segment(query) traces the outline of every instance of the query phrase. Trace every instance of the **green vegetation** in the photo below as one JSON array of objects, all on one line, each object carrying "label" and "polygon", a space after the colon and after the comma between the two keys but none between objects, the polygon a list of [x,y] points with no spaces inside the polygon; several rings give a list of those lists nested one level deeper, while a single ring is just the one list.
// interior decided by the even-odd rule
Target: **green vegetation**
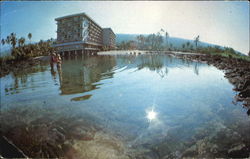
[{"label": "green vegetation", "polygon": [[166,45],[168,50],[169,48],[168,42],[169,36],[169,35],[167,31],[165,33],[166,41]]},{"label": "green vegetation", "polygon": [[21,60],[25,60],[31,58],[29,57],[33,57],[45,55],[49,55],[50,52],[54,51],[54,48],[52,47],[53,41],[54,40],[50,39],[46,41],[41,40],[37,43],[32,44],[31,42],[32,34],[30,33],[28,34],[29,44],[25,44],[26,40],[24,37],[17,38],[16,34],[14,33],[12,33],[4,39],[1,40],[2,45],[11,45],[11,55],[2,57],[0,59],[0,64],[3,64],[4,62]]},{"label": "green vegetation", "polygon": [[235,52],[235,50],[231,48],[227,47],[222,48],[214,47],[202,47],[204,48],[199,48],[197,49],[197,53],[203,53],[213,55],[218,55],[224,57],[232,58],[241,59],[247,61],[249,61],[250,63],[250,56],[243,55],[239,53]]},{"label": "green vegetation", "polygon": [[131,40],[126,42],[124,41],[123,41],[119,44],[117,46],[119,49],[124,50],[132,50],[137,48],[136,44],[137,46],[136,41]]},{"label": "green vegetation", "polygon": [[194,41],[196,48],[197,49],[199,41],[201,40],[199,40],[200,38],[199,34],[197,37],[195,37]]},{"label": "green vegetation", "polygon": [[236,52],[233,48],[227,47],[212,46],[202,47],[196,46],[198,47],[194,50],[192,45],[189,44],[191,43],[187,43],[182,45],[182,49],[181,51],[185,52],[200,53],[204,54],[217,55],[225,57],[241,59],[245,60],[250,61],[250,56],[245,56],[241,54]]},{"label": "green vegetation", "polygon": [[[172,51],[178,51],[196,53],[200,53],[214,55],[219,55],[225,57],[242,59],[245,60],[250,61],[250,53],[249,51],[248,56],[245,56],[241,54],[236,52],[233,48],[216,46],[212,46],[202,47],[202,45],[199,45],[200,41],[200,37],[199,35],[194,38],[193,43],[189,41],[185,43],[184,43],[179,47],[175,46],[174,47],[172,43],[169,43],[168,38],[169,40],[169,34],[168,32],[161,29],[160,31],[155,34],[149,34],[148,36],[140,35],[136,37],[136,41],[123,41],[119,44],[117,45],[118,49],[125,50],[134,50],[132,49],[148,50],[167,51],[165,50]],[[164,35],[166,42],[164,46],[163,39]]]},{"label": "green vegetation", "polygon": [[133,49],[150,50],[163,50],[164,48],[163,43],[163,39],[162,32],[164,32],[164,30],[162,28],[161,31],[157,32],[158,33],[151,34],[147,36],[140,35],[136,37],[137,41],[129,41],[127,42],[123,41],[119,44],[117,45],[118,49],[129,50]]}]

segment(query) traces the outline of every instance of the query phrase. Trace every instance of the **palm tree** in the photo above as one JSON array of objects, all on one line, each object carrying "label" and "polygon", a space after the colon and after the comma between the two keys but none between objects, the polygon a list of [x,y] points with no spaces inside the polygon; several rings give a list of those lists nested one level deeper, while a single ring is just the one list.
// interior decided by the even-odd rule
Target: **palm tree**
[{"label": "palm tree", "polygon": [[155,40],[154,42],[155,38],[155,34],[151,34],[147,36],[146,40],[149,46],[150,51],[151,50],[154,49],[154,44]]},{"label": "palm tree", "polygon": [[193,50],[193,45],[190,45],[190,49]]},{"label": "palm tree", "polygon": [[168,46],[168,41],[169,35],[167,31],[166,30],[165,35],[166,39],[167,49],[169,49]]},{"label": "palm tree", "polygon": [[195,41],[196,50],[197,48],[200,37],[199,34],[196,38],[195,36],[194,43]]},{"label": "palm tree", "polygon": [[156,38],[156,49],[159,50],[161,49],[161,46],[163,42],[163,38],[160,33],[158,33],[155,38]]},{"label": "palm tree", "polygon": [[145,39],[143,35],[140,35],[136,37],[136,38],[138,42],[139,48],[142,49],[143,48]]},{"label": "palm tree", "polygon": [[20,37],[22,38],[18,39],[18,44],[19,46],[23,46],[25,43],[25,38],[24,37]]},{"label": "palm tree", "polygon": [[170,49],[172,49],[173,45],[174,44],[170,43]]},{"label": "palm tree", "polygon": [[182,47],[184,51],[185,45],[186,44],[182,44]]},{"label": "palm tree", "polygon": [[18,39],[18,46],[19,48],[22,44],[22,40],[20,39],[22,38]]},{"label": "palm tree", "polygon": [[28,39],[30,40],[30,44],[31,42],[32,34],[30,33],[28,35]]},{"label": "palm tree", "polygon": [[2,45],[5,45],[5,39],[2,39],[1,41]]},{"label": "palm tree", "polygon": [[11,44],[13,48],[15,48],[17,41],[16,34],[15,33],[11,33],[10,36],[10,44]]},{"label": "palm tree", "polygon": [[189,40],[186,44],[187,48],[189,48],[190,44]]},{"label": "palm tree", "polygon": [[10,44],[10,36],[7,36],[7,37],[5,41],[7,44]]}]

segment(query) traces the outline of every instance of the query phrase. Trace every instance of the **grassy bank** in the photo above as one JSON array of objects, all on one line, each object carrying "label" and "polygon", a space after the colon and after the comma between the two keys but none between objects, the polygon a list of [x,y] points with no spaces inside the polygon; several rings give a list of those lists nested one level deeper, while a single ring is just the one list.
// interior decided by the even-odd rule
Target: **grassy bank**
[{"label": "grassy bank", "polygon": [[221,54],[211,52],[210,54],[213,55],[219,55],[225,57],[232,58],[241,59],[247,61],[249,61],[250,63],[250,56],[246,56],[237,54],[232,54],[225,52],[219,53]]},{"label": "grassy bank", "polygon": [[247,61],[250,61],[250,56],[243,55],[239,53],[237,53],[234,49],[227,47],[222,48],[220,47],[216,47],[218,46],[213,47],[209,46],[210,47],[205,47],[197,48],[194,52],[207,54],[214,55],[218,55],[224,57],[240,59]]}]

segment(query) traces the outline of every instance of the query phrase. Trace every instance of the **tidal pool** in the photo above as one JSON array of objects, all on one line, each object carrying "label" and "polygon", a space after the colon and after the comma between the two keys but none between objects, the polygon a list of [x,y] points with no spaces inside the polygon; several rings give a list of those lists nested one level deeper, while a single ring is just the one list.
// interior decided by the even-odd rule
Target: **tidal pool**
[{"label": "tidal pool", "polygon": [[31,157],[50,157],[114,159],[119,158],[150,158],[154,159],[161,158],[202,157],[249,157],[250,149],[250,118],[240,103],[235,103],[234,98],[236,93],[232,91],[233,87],[224,76],[223,72],[212,66],[197,62],[188,61],[161,54],[145,55],[113,55],[81,56],[64,58],[61,68],[52,70],[47,63],[27,69],[17,73],[13,73],[1,78],[1,133],[14,143],[27,155]]}]

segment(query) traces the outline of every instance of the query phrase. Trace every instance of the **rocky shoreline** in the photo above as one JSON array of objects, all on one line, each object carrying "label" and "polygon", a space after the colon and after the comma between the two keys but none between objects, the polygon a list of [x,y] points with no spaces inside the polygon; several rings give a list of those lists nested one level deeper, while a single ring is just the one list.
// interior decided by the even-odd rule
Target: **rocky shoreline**
[{"label": "rocky shoreline", "polygon": [[195,61],[205,63],[215,66],[217,69],[222,70],[225,74],[225,79],[226,77],[235,88],[232,90],[237,92],[237,94],[234,98],[234,102],[242,102],[243,106],[247,108],[248,109],[247,114],[250,115],[250,62],[244,60],[232,58],[223,57],[218,55],[198,54],[179,54],[171,53],[169,54],[175,57],[180,58],[181,58],[185,60]]}]

